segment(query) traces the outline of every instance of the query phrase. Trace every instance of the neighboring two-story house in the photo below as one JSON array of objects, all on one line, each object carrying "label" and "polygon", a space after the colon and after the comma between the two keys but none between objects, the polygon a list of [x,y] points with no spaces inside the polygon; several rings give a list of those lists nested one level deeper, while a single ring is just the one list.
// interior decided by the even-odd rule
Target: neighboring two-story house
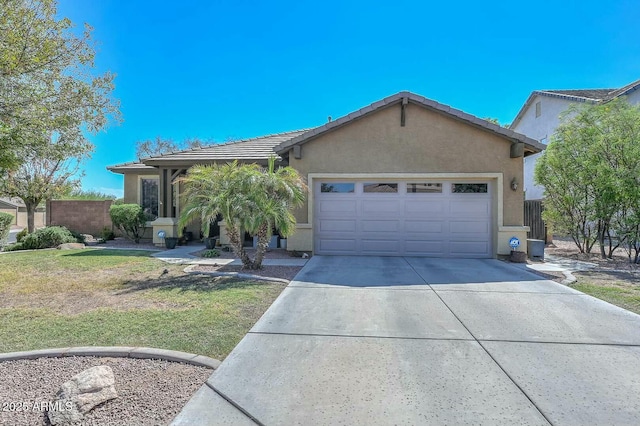
[{"label": "neighboring two-story house", "polygon": [[[582,103],[604,103],[624,95],[633,104],[640,104],[640,79],[621,88],[615,89],[539,90],[533,91],[510,126],[510,129],[518,133],[523,134],[546,145],[560,123],[560,114],[566,110],[571,104]],[[543,199],[544,188],[535,184],[533,179],[535,164],[541,153],[524,157],[524,188],[526,200],[539,200]]]}]

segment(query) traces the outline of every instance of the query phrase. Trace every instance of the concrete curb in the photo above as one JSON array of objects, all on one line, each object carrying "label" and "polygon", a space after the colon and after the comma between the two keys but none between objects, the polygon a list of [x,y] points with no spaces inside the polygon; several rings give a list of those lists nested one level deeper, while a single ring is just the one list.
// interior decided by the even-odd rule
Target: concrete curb
[{"label": "concrete curb", "polygon": [[185,268],[184,272],[191,275],[206,275],[218,277],[234,277],[244,279],[265,281],[272,282],[277,282],[287,284],[291,282],[285,279],[248,274],[233,272],[226,272],[204,271],[194,271],[195,267],[198,267],[196,263]]},{"label": "concrete curb", "polygon": [[562,282],[561,280],[561,284],[566,285],[568,285],[573,283],[577,281],[577,278],[570,272],[572,271],[565,271],[567,270],[563,271],[562,272],[565,277],[565,278]]},{"label": "concrete curb", "polygon": [[214,369],[217,369],[221,363],[221,361],[201,355],[194,354],[177,351],[153,348],[141,347],[90,347],[79,347],[59,348],[27,351],[6,353],[0,354],[0,362],[5,361],[11,361],[25,359],[34,359],[44,357],[52,358],[57,357],[80,356],[113,357],[147,359],[157,359],[182,363]]}]

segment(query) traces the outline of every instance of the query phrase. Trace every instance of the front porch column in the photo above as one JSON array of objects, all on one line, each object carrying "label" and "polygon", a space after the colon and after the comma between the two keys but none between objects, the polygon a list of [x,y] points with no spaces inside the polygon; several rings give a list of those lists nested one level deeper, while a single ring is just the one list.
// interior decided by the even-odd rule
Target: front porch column
[{"label": "front porch column", "polygon": [[[178,219],[171,217],[158,217],[157,219],[149,223],[153,228],[153,244],[157,246],[164,246],[165,242],[163,239],[173,237],[178,238]],[[165,234],[164,238],[159,238],[158,233],[163,230]]]}]

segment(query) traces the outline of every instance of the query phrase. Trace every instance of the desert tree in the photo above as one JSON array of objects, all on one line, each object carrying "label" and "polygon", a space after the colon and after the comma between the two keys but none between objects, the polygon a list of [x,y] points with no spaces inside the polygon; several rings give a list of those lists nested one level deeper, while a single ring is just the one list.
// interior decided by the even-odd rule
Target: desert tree
[{"label": "desert tree", "polygon": [[91,27],[85,23],[83,31],[76,31],[69,18],[58,18],[57,0],[0,0],[0,171],[16,169],[24,159],[32,159],[23,155],[24,149],[39,144],[46,144],[52,134],[57,132],[66,134],[64,143],[84,142],[86,132],[97,132],[105,128],[110,121],[120,121],[120,115],[117,101],[111,95],[114,88],[114,74],[107,72],[99,75],[94,67],[95,44],[91,37]]},{"label": "desert tree", "polygon": [[571,236],[581,252],[589,253],[597,241],[602,257],[611,257],[615,249],[625,242],[625,238],[633,228],[633,223],[640,201],[640,194],[636,189],[640,181],[640,107],[631,105],[624,99],[617,99],[607,103],[582,106],[573,106],[562,115],[562,122],[551,139],[550,143],[537,162],[534,175],[535,182],[545,187],[545,207],[544,218],[559,232],[564,232]]}]

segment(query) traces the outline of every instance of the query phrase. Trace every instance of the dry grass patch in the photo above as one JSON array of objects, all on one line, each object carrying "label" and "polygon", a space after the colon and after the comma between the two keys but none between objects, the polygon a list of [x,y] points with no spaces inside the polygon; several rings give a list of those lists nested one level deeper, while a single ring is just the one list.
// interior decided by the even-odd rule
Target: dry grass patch
[{"label": "dry grass patch", "polygon": [[149,346],[203,354],[222,360],[239,341],[282,291],[284,284],[246,281],[235,279],[188,275],[182,271],[184,266],[170,265],[149,257],[147,252],[135,251],[85,249],[66,251],[49,250],[25,253],[12,253],[0,256],[0,322],[4,325],[0,330],[0,352],[57,347],[94,345],[99,346]]},{"label": "dry grass patch", "polygon": [[636,272],[625,272],[601,271],[593,271],[573,273],[579,279],[571,287],[633,312],[640,314],[640,273]]}]

